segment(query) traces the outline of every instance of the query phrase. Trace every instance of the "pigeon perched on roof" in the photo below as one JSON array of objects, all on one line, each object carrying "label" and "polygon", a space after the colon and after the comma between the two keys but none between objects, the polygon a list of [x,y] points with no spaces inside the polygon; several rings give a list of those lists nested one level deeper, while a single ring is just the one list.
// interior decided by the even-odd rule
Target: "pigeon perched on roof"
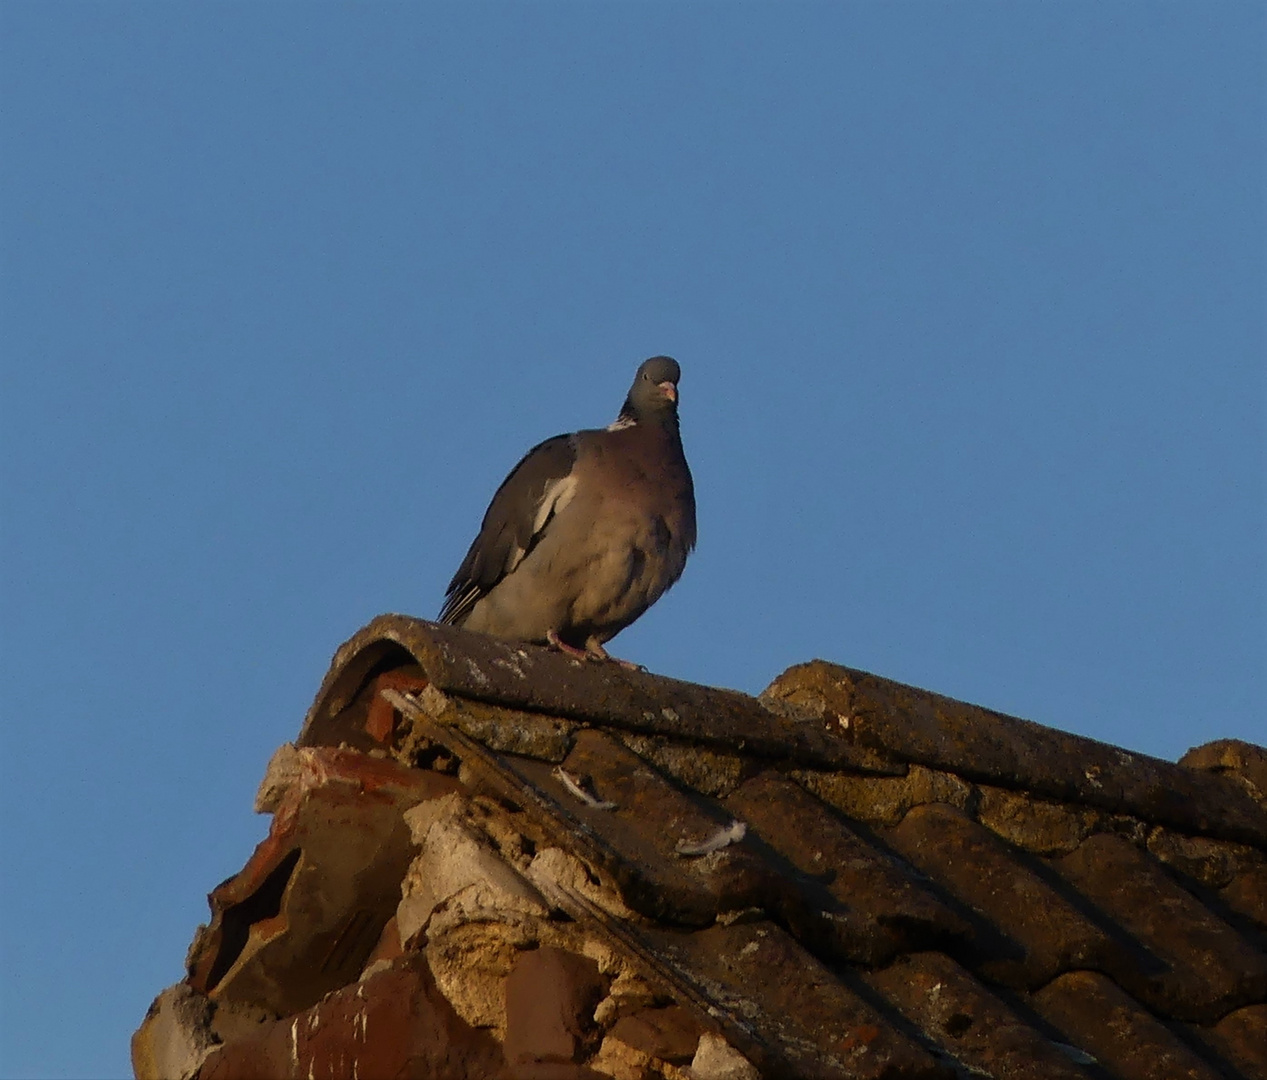
[{"label": "pigeon perched on roof", "polygon": [[506,639],[546,644],[578,658],[610,660],[603,644],[641,616],[680,576],[697,537],[693,484],[680,439],[677,404],[680,367],[673,358],[658,355],[641,364],[617,420],[608,427],[549,438],[528,452],[495,493],[478,534],[448,587],[439,620]]}]

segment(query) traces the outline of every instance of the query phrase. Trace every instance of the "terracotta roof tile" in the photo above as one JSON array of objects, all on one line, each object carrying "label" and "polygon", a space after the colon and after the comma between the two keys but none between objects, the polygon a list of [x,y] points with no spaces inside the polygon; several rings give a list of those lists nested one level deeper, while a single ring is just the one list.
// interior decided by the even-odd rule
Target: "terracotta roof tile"
[{"label": "terracotta roof tile", "polygon": [[745,1029],[758,1052],[753,1056],[768,1074],[803,1077],[809,1080],[938,1078],[949,1072],[883,1015],[860,992],[865,986],[828,969],[777,925],[760,921],[712,928],[687,934],[664,931],[646,932],[645,937],[696,984],[698,991]]},{"label": "terracotta roof tile", "polygon": [[1235,875],[1229,884],[1218,892],[1219,898],[1229,911],[1253,924],[1261,931],[1267,931],[1267,864],[1259,864],[1247,868]]},{"label": "terracotta roof tile", "polygon": [[747,782],[724,803],[729,811],[749,824],[766,844],[786,857],[802,874],[821,883],[839,906],[843,951],[851,961],[871,966],[885,962],[899,952],[930,948],[971,939],[970,926],[935,897],[908,865],[888,855],[863,833],[791,780],[768,771]]},{"label": "terracotta roof tile", "polygon": [[991,833],[954,808],[933,804],[913,809],[902,823],[885,834],[885,839],[955,899],[976,914],[986,929],[978,934],[971,964],[995,980],[1020,989],[1039,987],[1061,972],[1078,966],[1130,968],[1126,948],[1030,860],[1008,848]]},{"label": "terracotta roof tile", "polygon": [[1077,850],[1054,862],[1057,869],[1079,892],[1143,946],[1158,964],[1121,966],[1114,973],[1120,983],[1162,1014],[1183,1020],[1214,1021],[1232,1009],[1267,997],[1267,958],[1172,879],[1156,861],[1118,836],[1099,834],[1088,838]]},{"label": "terracotta roof tile", "polygon": [[1033,996],[1034,1007],[1073,1044],[1086,1051],[1121,1080],[1219,1080],[1219,1071],[1205,1061],[1172,1030],[1102,974],[1088,971],[1073,971],[1060,976]]},{"label": "terracotta roof tile", "polygon": [[720,912],[760,904],[771,892],[776,875],[749,844],[739,841],[703,858],[682,857],[677,847],[705,839],[728,826],[731,817],[715,804],[675,785],[609,735],[593,730],[579,731],[574,746],[559,770],[584,783],[598,801],[612,803],[608,808],[589,806],[570,792],[557,771],[534,762],[520,761],[511,766],[515,773],[554,801],[560,815],[572,815],[586,832],[593,859],[619,883],[622,898],[632,909],[651,918],[682,925],[710,926]]},{"label": "terracotta roof tile", "polygon": [[1213,775],[1073,735],[823,661],[792,668],[772,684],[765,695],[822,707],[856,742],[904,760],[948,771],[956,775],[1063,801],[1111,810],[1198,834],[1209,834],[1261,846],[1267,843],[1267,811],[1241,788]]},{"label": "terracotta roof tile", "polygon": [[[259,797],[274,826],[244,870],[212,894],[213,921],[194,941],[187,984],[161,995],[134,1042],[138,1076],[346,1075],[349,1061],[404,1077],[751,1077],[1250,1078],[1267,1076],[1267,836],[1262,749],[1243,743],[1209,743],[1173,765],[820,661],[790,669],[760,699],[510,644],[401,616],[379,618],[339,650],[294,750],[278,755]],[[378,1024],[388,1042],[365,1049],[364,1023]],[[434,1056],[441,1044],[453,1049],[440,1072]]]},{"label": "terracotta roof tile", "polygon": [[1255,1078],[1267,1077],[1267,1004],[1257,1004],[1232,1011],[1210,1029],[1194,1029],[1195,1034],[1213,1048],[1217,1054],[1240,1070],[1246,1077]]},{"label": "terracotta roof tile", "polygon": [[1037,1031],[1031,1018],[1020,1015],[947,956],[939,953],[918,953],[866,976],[868,982],[920,1029],[933,1035],[952,1052],[954,1059],[983,1075],[1006,1077],[1010,1080],[1086,1080],[1088,1073],[1071,1058],[1066,1047]]}]

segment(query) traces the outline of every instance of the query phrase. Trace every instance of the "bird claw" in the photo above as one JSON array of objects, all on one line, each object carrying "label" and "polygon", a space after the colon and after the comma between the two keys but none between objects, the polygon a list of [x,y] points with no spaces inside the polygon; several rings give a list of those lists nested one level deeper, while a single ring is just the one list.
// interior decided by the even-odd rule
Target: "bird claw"
[{"label": "bird claw", "polygon": [[589,661],[597,658],[585,649],[578,648],[562,641],[556,631],[550,629],[546,635],[548,647],[560,652],[576,660]]},{"label": "bird claw", "polygon": [[634,662],[611,656],[600,643],[592,639],[588,641],[585,648],[578,648],[563,641],[555,630],[551,630],[546,634],[548,646],[574,659],[593,662],[610,662],[630,671],[646,671],[645,667]]},{"label": "bird claw", "polygon": [[626,670],[637,671],[646,671],[642,665],[615,657],[609,654],[601,643],[591,638],[586,644],[586,650],[591,660],[614,663]]}]

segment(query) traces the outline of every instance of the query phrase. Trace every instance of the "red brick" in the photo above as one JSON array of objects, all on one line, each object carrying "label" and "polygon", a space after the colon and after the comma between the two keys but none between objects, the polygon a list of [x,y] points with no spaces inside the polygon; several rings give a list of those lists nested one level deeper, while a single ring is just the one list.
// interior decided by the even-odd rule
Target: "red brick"
[{"label": "red brick", "polygon": [[263,1025],[256,1034],[229,1043],[205,1060],[195,1080],[345,1080],[353,1076],[399,1080],[490,1080],[501,1075],[501,1049],[489,1033],[472,1028],[461,1020],[439,992],[421,956],[399,960],[393,968],[336,992],[300,1015]]},{"label": "red brick", "polygon": [[701,1025],[688,1010],[676,1005],[662,1008],[647,1008],[620,1018],[612,1028],[611,1034],[625,1044],[666,1062],[678,1064],[690,1062],[695,1054],[702,1031]]},{"label": "red brick", "polygon": [[595,1007],[606,991],[606,981],[593,960],[556,948],[544,947],[520,953],[506,982],[506,1033],[504,1052],[507,1063],[513,1066],[536,1062],[573,1062],[579,1059],[595,1029],[593,1018]]}]

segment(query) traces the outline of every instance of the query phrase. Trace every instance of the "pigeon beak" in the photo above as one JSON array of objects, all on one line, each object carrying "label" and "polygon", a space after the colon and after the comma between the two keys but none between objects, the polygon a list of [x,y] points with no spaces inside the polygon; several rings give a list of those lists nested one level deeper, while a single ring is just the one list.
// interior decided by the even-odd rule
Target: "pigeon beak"
[{"label": "pigeon beak", "polygon": [[657,383],[658,388],[669,401],[676,403],[678,399],[677,389],[674,383],[667,381]]}]

